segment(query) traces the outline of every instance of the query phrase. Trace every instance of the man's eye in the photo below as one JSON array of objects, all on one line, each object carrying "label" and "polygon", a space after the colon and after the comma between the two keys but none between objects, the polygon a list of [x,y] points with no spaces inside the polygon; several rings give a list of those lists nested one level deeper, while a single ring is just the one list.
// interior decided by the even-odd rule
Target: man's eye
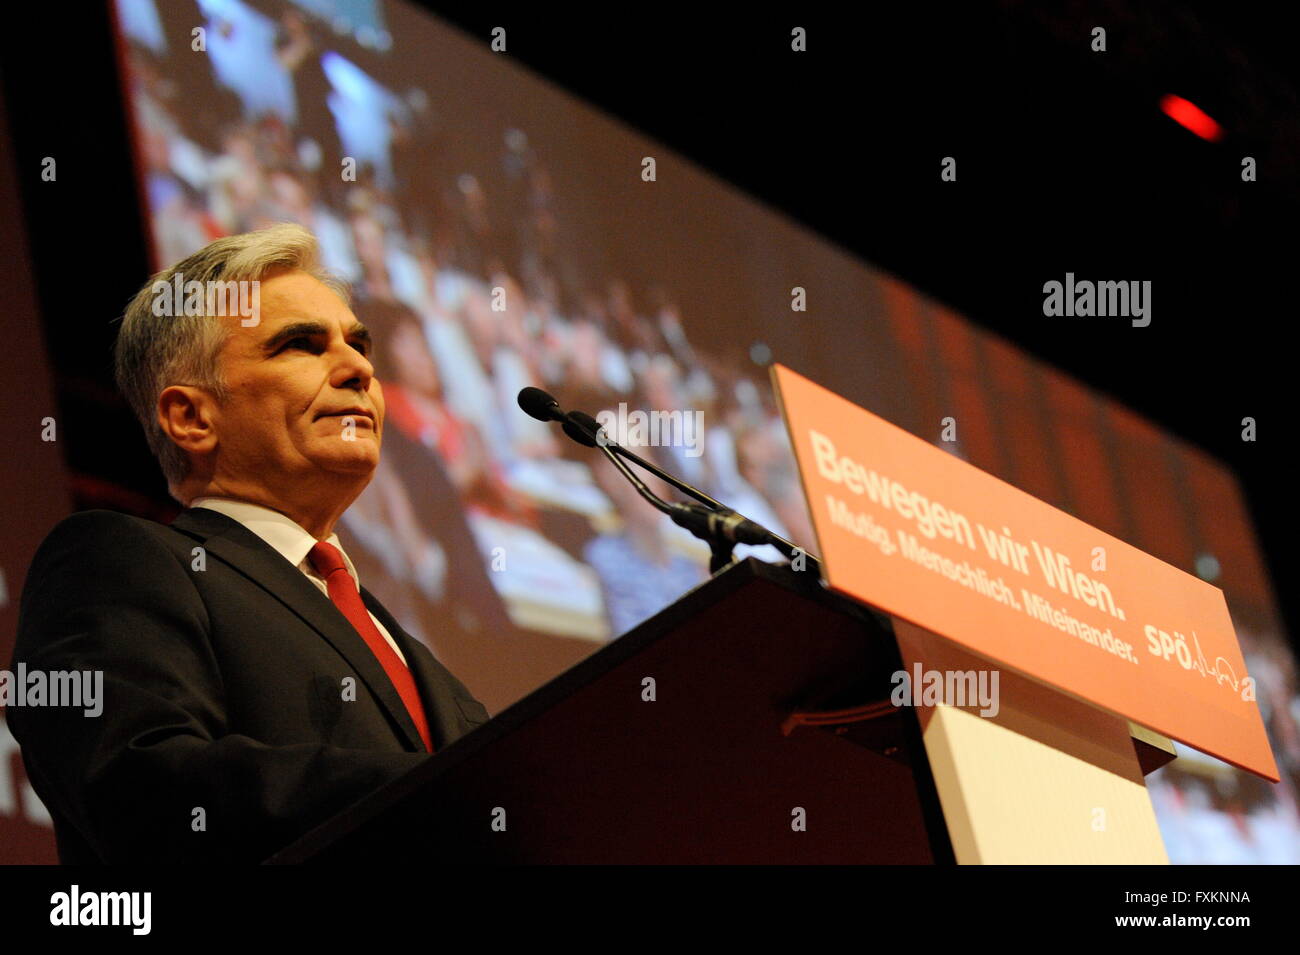
[{"label": "man's eye", "polygon": [[[279,351],[283,351],[291,349],[300,349],[314,351],[320,351],[320,346],[315,338],[307,336],[299,336],[286,341],[280,346]],[[370,356],[370,345],[362,340],[351,344],[364,356]]]}]

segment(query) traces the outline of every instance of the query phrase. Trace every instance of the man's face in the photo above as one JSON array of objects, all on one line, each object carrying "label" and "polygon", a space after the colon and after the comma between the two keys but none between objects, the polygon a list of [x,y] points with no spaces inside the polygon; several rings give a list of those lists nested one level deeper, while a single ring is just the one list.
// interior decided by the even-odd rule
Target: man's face
[{"label": "man's face", "polygon": [[382,391],[368,357],[371,348],[369,335],[344,302],[323,283],[302,271],[278,272],[260,282],[260,323],[244,328],[238,316],[225,317],[234,329],[219,356],[229,389],[229,399],[213,413],[219,449],[217,478],[227,485],[252,482],[282,499],[293,499],[316,487],[361,482],[363,488],[378,464],[385,408]]}]

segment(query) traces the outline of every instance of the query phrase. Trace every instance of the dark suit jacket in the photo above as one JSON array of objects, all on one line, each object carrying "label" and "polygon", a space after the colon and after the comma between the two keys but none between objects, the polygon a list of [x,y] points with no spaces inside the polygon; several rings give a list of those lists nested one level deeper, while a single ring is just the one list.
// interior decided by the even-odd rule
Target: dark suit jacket
[{"label": "dark suit jacket", "polygon": [[[32,670],[103,670],[103,715],[88,718],[81,707],[9,707],[6,713],[34,788],[52,814],[61,862],[258,862],[350,804],[430,759],[398,695],[373,653],[327,596],[260,537],[224,514],[200,508],[184,511],[170,526],[105,510],[78,512],[61,521],[40,546],[23,589],[14,661]],[[484,706],[363,588],[363,601],[396,640],[411,665],[437,751],[489,718]],[[354,685],[353,700],[345,699],[345,679]]]}]

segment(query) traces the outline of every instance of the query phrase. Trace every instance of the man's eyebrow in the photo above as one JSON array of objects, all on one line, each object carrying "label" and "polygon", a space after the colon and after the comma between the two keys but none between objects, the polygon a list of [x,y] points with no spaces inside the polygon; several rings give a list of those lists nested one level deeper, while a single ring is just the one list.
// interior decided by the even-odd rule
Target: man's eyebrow
[{"label": "man's eyebrow", "polygon": [[359,322],[356,322],[348,328],[345,334],[345,338],[350,338],[359,340],[365,342],[368,351],[373,344],[371,333],[365,325]]},{"label": "man's eyebrow", "polygon": [[[283,326],[260,345],[263,352],[269,354],[286,342],[298,337],[327,336],[330,330],[324,323],[316,321],[299,321]],[[361,322],[355,322],[345,331],[345,337],[365,342],[369,349],[372,344],[372,336],[368,329]]]}]

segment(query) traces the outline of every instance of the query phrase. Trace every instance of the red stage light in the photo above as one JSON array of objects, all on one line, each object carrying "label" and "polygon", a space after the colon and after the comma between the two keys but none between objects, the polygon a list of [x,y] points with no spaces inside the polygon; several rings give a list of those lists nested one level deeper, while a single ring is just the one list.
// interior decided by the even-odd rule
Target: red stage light
[{"label": "red stage light", "polygon": [[1163,112],[1176,122],[1195,134],[1208,141],[1215,142],[1221,139],[1223,134],[1222,127],[1212,118],[1190,101],[1168,93],[1161,100],[1160,105]]}]

